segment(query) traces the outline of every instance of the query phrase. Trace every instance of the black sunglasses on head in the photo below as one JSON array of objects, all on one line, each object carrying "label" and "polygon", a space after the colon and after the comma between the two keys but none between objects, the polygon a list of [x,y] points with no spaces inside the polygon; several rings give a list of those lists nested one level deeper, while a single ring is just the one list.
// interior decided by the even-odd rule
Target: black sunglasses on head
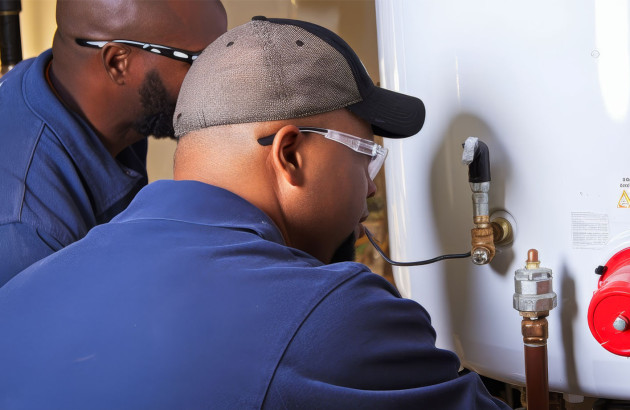
[{"label": "black sunglasses on head", "polygon": [[196,58],[200,55],[202,51],[193,52],[181,49],[156,44],[139,42],[131,40],[114,40],[104,41],[80,39],[75,40],[78,45],[83,47],[100,48],[104,47],[108,43],[119,43],[142,49],[156,54],[180,61],[186,62],[192,64]]}]

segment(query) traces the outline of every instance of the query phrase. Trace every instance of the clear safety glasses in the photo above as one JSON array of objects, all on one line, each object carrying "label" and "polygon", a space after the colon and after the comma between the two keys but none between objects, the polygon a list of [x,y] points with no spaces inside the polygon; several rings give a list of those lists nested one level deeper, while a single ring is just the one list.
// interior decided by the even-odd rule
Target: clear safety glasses
[{"label": "clear safety glasses", "polygon": [[[388,150],[380,145],[372,141],[334,130],[314,127],[298,127],[301,132],[318,134],[323,136],[328,139],[342,144],[357,152],[372,157],[368,167],[368,172],[371,179],[373,180],[380,170],[387,156]],[[258,139],[259,144],[266,146],[272,144],[275,134]]]}]

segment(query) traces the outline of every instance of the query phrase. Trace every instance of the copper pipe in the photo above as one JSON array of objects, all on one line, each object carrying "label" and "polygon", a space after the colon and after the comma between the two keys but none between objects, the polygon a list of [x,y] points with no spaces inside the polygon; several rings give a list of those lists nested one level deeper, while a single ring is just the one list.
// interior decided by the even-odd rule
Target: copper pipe
[{"label": "copper pipe", "polygon": [[549,410],[549,399],[547,367],[547,350],[546,346],[529,346],[525,345],[525,367],[527,388],[526,386],[527,406],[527,410]]},{"label": "copper pipe", "polygon": [[548,325],[547,320],[544,316],[537,319],[533,319],[528,317],[523,317],[522,324],[522,330],[524,345],[526,384],[526,401],[528,410],[549,410],[549,405],[548,372],[547,349]]},{"label": "copper pipe", "polygon": [[528,410],[548,410],[550,402],[549,396],[547,348],[548,332],[548,323],[546,318],[551,310],[557,306],[557,297],[552,287],[552,273],[550,269],[540,267],[537,249],[529,249],[525,269],[518,269],[515,273],[514,307],[522,317],[521,327],[524,346],[526,386],[526,406]]}]

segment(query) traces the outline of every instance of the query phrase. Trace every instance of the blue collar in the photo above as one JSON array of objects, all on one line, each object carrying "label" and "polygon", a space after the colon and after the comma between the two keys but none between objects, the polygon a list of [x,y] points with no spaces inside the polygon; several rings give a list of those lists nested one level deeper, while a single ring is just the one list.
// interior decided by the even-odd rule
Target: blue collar
[{"label": "blue collar", "polygon": [[35,59],[31,67],[26,71],[23,84],[23,90],[24,98],[31,111],[47,124],[68,153],[84,178],[94,200],[96,215],[104,212],[117,202],[142,180],[146,180],[146,167],[144,158],[140,158],[131,147],[126,148],[116,159],[112,158],[90,125],[77,114],[67,109],[50,88],[46,80],[45,73],[47,67],[52,58],[52,50],[47,50]]},{"label": "blue collar", "polygon": [[112,223],[146,219],[153,219],[172,220],[195,224],[248,230],[254,232],[264,239],[285,245],[285,241],[275,223],[261,210],[241,197],[231,192],[221,188],[196,181],[183,181],[161,180],[152,183],[142,189],[136,196],[128,208],[111,221]]}]

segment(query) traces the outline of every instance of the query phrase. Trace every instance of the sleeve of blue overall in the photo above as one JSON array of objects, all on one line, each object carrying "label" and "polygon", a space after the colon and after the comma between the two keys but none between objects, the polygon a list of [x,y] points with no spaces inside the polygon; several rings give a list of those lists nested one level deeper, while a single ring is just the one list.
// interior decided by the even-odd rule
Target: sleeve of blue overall
[{"label": "sleeve of blue overall", "polygon": [[341,409],[510,409],[505,403],[491,396],[476,373],[459,376],[459,360],[455,353],[435,347],[435,332],[431,325],[428,313],[417,302],[401,298],[390,284],[375,274],[366,272],[350,279],[328,295],[311,313],[302,325],[287,348],[270,385],[264,405],[268,409],[312,408]]},{"label": "sleeve of blue overall", "polygon": [[51,254],[57,250],[63,247],[57,240],[29,225],[17,222],[0,225],[0,287],[2,286],[18,273],[37,261]]}]

